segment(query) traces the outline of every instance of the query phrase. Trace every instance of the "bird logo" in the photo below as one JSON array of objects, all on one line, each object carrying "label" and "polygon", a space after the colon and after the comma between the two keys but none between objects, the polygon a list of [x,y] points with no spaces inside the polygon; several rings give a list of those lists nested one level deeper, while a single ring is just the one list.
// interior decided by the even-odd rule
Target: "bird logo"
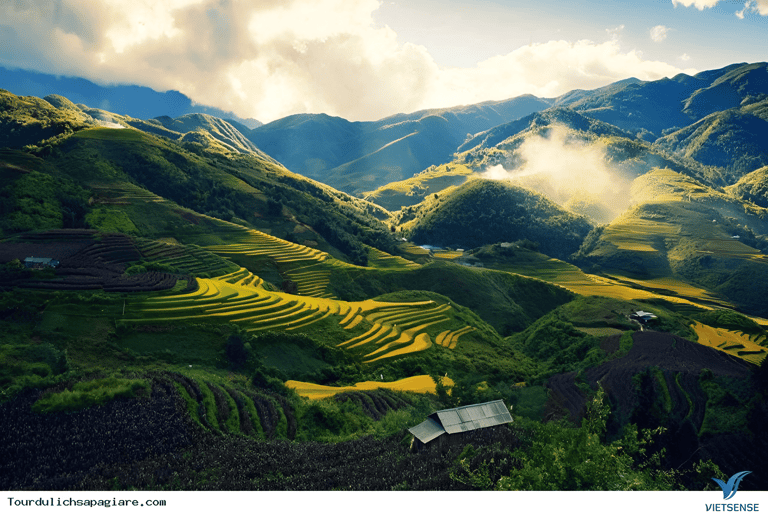
[{"label": "bird logo", "polygon": [[721,480],[716,478],[712,478],[721,488],[723,492],[723,496],[725,500],[732,498],[736,494],[739,485],[742,479],[747,475],[751,473],[751,471],[743,471],[732,475],[729,479],[727,483],[726,483]]}]

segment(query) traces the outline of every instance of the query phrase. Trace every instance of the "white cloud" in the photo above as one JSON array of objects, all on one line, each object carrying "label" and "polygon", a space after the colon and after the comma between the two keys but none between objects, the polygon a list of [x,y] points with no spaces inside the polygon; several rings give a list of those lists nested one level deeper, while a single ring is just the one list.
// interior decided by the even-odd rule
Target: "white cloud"
[{"label": "white cloud", "polygon": [[696,70],[681,70],[664,62],[644,60],[638,51],[623,52],[617,40],[600,43],[583,40],[575,43],[564,41],[554,41],[522,47],[504,56],[498,56],[479,63],[476,68],[441,70],[438,81],[431,96],[440,104],[445,105],[466,102],[474,102],[486,99],[501,99],[527,93],[543,97],[553,97],[576,88],[591,89],[631,76],[644,80],[653,80],[683,72],[690,73]]},{"label": "white cloud", "polygon": [[670,29],[663,25],[657,25],[650,30],[650,36],[653,41],[659,43],[665,40]]},{"label": "white cloud", "polygon": [[686,53],[683,53],[679,58],[683,61],[689,61],[691,57]]},{"label": "white cloud", "polygon": [[528,45],[482,62],[471,68],[440,68],[424,47],[399,41],[393,29],[376,26],[372,16],[380,3],[375,0],[171,0],[160,2],[152,0],[21,0],[0,3],[0,65],[83,77],[102,83],[135,83],[161,90],[177,89],[196,102],[234,111],[238,115],[268,121],[297,112],[322,112],[357,120],[377,119],[398,112],[508,98],[525,93],[551,97],[575,88],[595,88],[629,76],[650,80],[696,70],[682,70],[664,62],[645,60],[639,51],[622,49],[616,37],[623,27],[616,27],[608,42],[556,41]]},{"label": "white cloud", "polygon": [[486,179],[510,180],[540,192],[559,204],[570,208],[581,205],[577,210],[591,215],[601,222],[609,222],[623,212],[630,204],[630,182],[620,170],[612,167],[607,156],[607,147],[601,142],[587,142],[576,136],[566,127],[561,125],[553,125],[541,133],[529,136],[515,151],[515,160],[520,164],[511,170],[499,165],[487,168],[481,176]]},{"label": "white cloud", "polygon": [[721,0],[672,0],[672,2],[675,7],[678,5],[682,5],[686,7],[695,6],[697,9],[702,10],[706,8],[711,8],[715,6]]},{"label": "white cloud", "polygon": [[768,16],[768,0],[749,0],[744,4],[744,8],[740,11],[738,11],[734,14],[739,18],[744,19],[745,12],[757,13],[763,16]]},{"label": "white cloud", "polygon": [[[744,19],[744,13],[747,12],[757,13],[763,16],[768,16],[768,0],[747,0],[742,10],[735,13],[735,15],[741,19]],[[686,7],[694,6],[700,10],[707,8],[711,8],[718,4],[721,0],[672,0],[673,6],[682,5]]]}]

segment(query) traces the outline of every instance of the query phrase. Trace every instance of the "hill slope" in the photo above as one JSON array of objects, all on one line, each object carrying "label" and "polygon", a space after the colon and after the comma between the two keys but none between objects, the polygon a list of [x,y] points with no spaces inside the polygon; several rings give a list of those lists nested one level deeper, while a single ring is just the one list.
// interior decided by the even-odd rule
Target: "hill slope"
[{"label": "hill slope", "polygon": [[393,116],[374,122],[351,122],[321,114],[315,115],[306,114],[287,117],[254,129],[246,135],[260,148],[295,172],[308,176],[350,193],[356,193],[376,188],[388,182],[407,178],[427,167],[449,161],[454,151],[468,135],[549,107],[549,102],[530,96],[522,96],[509,100],[443,109],[435,109]]},{"label": "hill slope", "polygon": [[410,239],[418,244],[459,246],[470,248],[497,242],[509,242],[526,239],[538,244],[542,252],[560,258],[565,258],[577,249],[592,227],[586,219],[569,213],[544,197],[529,190],[502,181],[482,180],[473,180],[444,197],[440,197],[421,205],[417,211],[415,220],[405,225],[405,231]]}]

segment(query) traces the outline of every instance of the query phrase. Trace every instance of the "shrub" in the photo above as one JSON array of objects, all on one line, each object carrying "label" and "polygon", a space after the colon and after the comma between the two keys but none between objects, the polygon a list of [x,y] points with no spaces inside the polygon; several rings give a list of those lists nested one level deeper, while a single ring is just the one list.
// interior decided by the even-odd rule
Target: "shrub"
[{"label": "shrub", "polygon": [[71,390],[66,389],[62,392],[50,394],[41,398],[35,402],[32,408],[35,412],[43,413],[61,411],[75,411],[102,404],[119,397],[132,398],[142,394],[148,394],[150,390],[150,383],[142,379],[123,379],[112,377],[104,379],[76,383]]}]

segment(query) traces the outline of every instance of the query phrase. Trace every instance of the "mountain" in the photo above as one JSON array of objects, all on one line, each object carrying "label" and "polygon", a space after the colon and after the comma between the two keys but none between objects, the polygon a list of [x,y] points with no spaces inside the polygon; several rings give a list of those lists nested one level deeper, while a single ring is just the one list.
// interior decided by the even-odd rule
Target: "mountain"
[{"label": "mountain", "polygon": [[[432,166],[406,180],[390,183],[365,194],[365,198],[393,211],[416,204],[429,195],[460,185],[472,177],[485,177],[490,171],[495,179],[506,178],[544,194],[575,213],[587,215],[597,222],[608,223],[629,206],[629,182],[657,167],[668,168],[714,185],[724,185],[724,170],[705,166],[690,157],[670,153],[660,146],[653,145],[611,125],[566,108],[554,107],[518,120],[503,124],[469,138],[458,149],[453,162],[439,166]],[[590,190],[581,183],[595,183]]]},{"label": "mountain", "polygon": [[768,101],[764,101],[746,107],[730,109],[710,114],[699,121],[656,140],[654,145],[669,153],[694,159],[706,165],[721,167],[729,174],[728,185],[746,174],[768,163],[768,143],[765,136],[768,132],[768,116],[764,115]]},{"label": "mountain", "polygon": [[428,201],[412,213],[408,210],[404,210],[404,218],[415,217],[402,226],[404,233],[417,244],[471,248],[487,244],[528,240],[536,244],[543,253],[563,259],[577,250],[592,227],[586,219],[573,215],[539,194],[503,181],[481,180],[472,180],[451,192]]},{"label": "mountain", "polygon": [[633,80],[621,81],[606,87],[584,92],[566,94],[554,100],[554,106],[568,107],[591,117],[613,124],[650,142],[661,136],[689,125],[715,112],[743,106],[765,100],[768,88],[768,63],[744,64],[732,64],[721,69],[702,72],[692,76],[681,74],[674,77],[648,82]]},{"label": "mountain", "polygon": [[513,122],[502,124],[484,132],[478,134],[467,140],[457,150],[461,153],[473,150],[480,150],[499,146],[503,142],[524,131],[557,124],[563,125],[574,130],[585,132],[599,136],[632,137],[630,134],[608,123],[586,116],[579,112],[566,108],[553,108],[535,113]]},{"label": "mountain", "polygon": [[41,98],[54,93],[68,98],[71,102],[136,118],[145,119],[162,116],[177,117],[191,113],[203,113],[226,119],[231,119],[253,129],[263,123],[253,119],[243,119],[230,112],[225,112],[219,109],[195,104],[186,96],[176,91],[157,92],[147,87],[131,85],[100,85],[83,78],[58,76],[17,69],[0,68],[0,87],[20,96],[33,96]]},{"label": "mountain", "polygon": [[[385,227],[375,215],[385,219],[388,214],[376,206],[351,197],[289,171],[255,149],[241,154],[230,145],[221,143],[217,152],[183,136],[179,141],[127,127],[130,119],[116,114],[80,108],[60,98],[52,98],[59,108],[44,100],[20,98],[3,91],[0,98],[4,105],[2,122],[6,145],[13,149],[30,146],[53,171],[57,179],[72,179],[78,186],[98,190],[102,187],[119,189],[124,184],[145,188],[151,193],[194,211],[256,227],[270,226],[268,230],[285,235],[300,231],[304,240],[334,251],[337,255],[364,259],[366,251],[357,239],[358,235],[371,245],[387,244]],[[235,136],[237,131],[225,122],[201,115],[183,118],[179,121],[164,120],[169,126],[181,129],[196,128],[191,134],[209,134],[199,128],[204,125],[216,135],[227,134]],[[165,230],[138,212],[128,213],[133,234],[156,236]],[[3,228],[13,233],[28,224],[25,215]],[[109,206],[101,206],[102,215],[126,215]],[[20,167],[10,181],[25,178],[26,168]],[[20,153],[10,151],[10,160],[22,158]],[[153,125],[172,133],[161,125],[159,121]],[[347,229],[356,231],[354,237],[347,233]]]},{"label": "mountain", "polygon": [[768,207],[768,165],[743,176],[734,184],[725,189],[728,193],[744,200],[752,202],[764,208]]},{"label": "mountain", "polygon": [[591,265],[607,274],[614,273],[647,280],[674,278],[693,283],[722,296],[745,312],[761,316],[768,314],[765,284],[768,280],[768,260],[763,253],[768,247],[768,212],[764,209],[732,198],[691,179],[667,170],[656,170],[635,181],[633,191],[637,204],[606,226],[600,227],[590,234],[574,260],[583,267]]},{"label": "mountain", "polygon": [[374,122],[352,122],[322,114],[290,116],[259,127],[246,134],[258,147],[295,172],[311,177],[346,192],[357,194],[365,190],[372,190],[389,182],[404,179],[429,166],[448,162],[456,149],[468,135],[548,107],[549,102],[527,95],[509,100],[443,109],[435,109],[396,115]]}]

